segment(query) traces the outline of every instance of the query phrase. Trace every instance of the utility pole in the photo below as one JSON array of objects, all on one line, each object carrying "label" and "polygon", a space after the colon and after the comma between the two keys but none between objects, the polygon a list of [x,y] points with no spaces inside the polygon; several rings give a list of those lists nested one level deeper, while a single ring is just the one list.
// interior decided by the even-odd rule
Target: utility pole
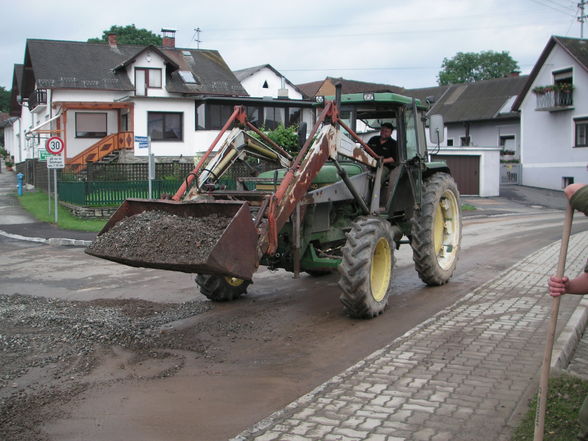
[{"label": "utility pole", "polygon": [[584,12],[584,8],[587,2],[586,0],[580,0],[580,3],[578,3],[578,7],[580,11],[580,16],[576,19],[580,22],[581,26],[581,38],[584,38],[583,33],[583,29],[584,23],[588,17]]},{"label": "utility pole", "polygon": [[[194,29],[196,38],[195,39],[195,40],[197,44],[197,48],[198,50],[201,42],[200,37],[200,32],[202,32],[200,28],[198,27]],[[584,0],[582,0],[583,3]]]}]

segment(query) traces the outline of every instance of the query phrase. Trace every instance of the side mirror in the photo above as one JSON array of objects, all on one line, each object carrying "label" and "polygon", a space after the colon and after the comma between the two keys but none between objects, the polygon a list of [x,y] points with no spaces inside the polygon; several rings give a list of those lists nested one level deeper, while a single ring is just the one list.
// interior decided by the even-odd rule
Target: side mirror
[{"label": "side mirror", "polygon": [[438,145],[444,142],[444,124],[442,115],[438,114],[429,116],[429,136],[432,142],[433,143]]}]

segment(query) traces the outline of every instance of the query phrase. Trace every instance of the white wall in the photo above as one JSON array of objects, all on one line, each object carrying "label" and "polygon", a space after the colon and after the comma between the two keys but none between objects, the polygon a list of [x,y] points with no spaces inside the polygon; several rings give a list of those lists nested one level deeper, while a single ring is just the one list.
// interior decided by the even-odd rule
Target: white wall
[{"label": "white wall", "polygon": [[[520,125],[518,121],[508,120],[493,120],[495,121],[471,122],[469,133],[470,139],[470,147],[499,147],[499,139],[500,135],[515,135],[516,152],[519,152],[520,140]],[[454,147],[461,146],[460,138],[466,135],[464,124],[458,124],[452,123],[447,125],[447,138],[452,138],[454,141]],[[445,145],[448,143],[446,138]]]},{"label": "white wall", "polygon": [[[249,95],[253,97],[259,97],[270,96],[277,99],[278,89],[282,88],[282,77],[278,76],[270,68],[264,68],[243,80],[241,83]],[[288,91],[288,98],[293,99],[303,99],[302,95],[297,91],[287,82],[285,82],[285,87]],[[266,80],[268,84],[268,88],[263,88],[263,85]]]},{"label": "white wall", "polygon": [[94,144],[101,140],[103,137],[95,138],[76,138],[76,114],[81,113],[106,113],[107,117],[107,135],[113,134],[118,132],[118,112],[115,110],[99,110],[95,111],[89,110],[76,110],[67,110],[66,140],[67,139],[65,151],[66,158],[72,158]]},{"label": "white wall", "polygon": [[[205,135],[203,140],[201,136],[196,136],[195,125],[195,104],[193,100],[177,99],[170,98],[166,99],[153,99],[146,98],[135,100],[134,119],[134,132],[135,136],[148,136],[147,125],[147,114],[149,111],[170,112],[181,112],[183,115],[183,141],[152,141],[151,146],[151,152],[156,156],[193,156],[196,151],[205,150],[208,146],[202,148],[201,144],[208,139]],[[135,148],[135,155],[140,156],[147,156],[147,149],[143,149]]]},{"label": "white wall", "polygon": [[[128,66],[126,72],[132,84],[135,84],[135,68],[146,68],[161,69],[162,84],[162,88],[149,88],[147,92],[147,96],[154,97],[167,97],[169,95],[166,89],[166,85],[165,64],[162,58],[158,55],[150,51],[145,51],[133,63]],[[134,96],[134,93],[130,94]]]},{"label": "white wall", "polygon": [[[543,65],[523,101],[521,107],[521,127],[522,145],[521,160],[523,167],[522,176],[524,185],[558,190],[562,189],[562,177],[566,176],[573,177],[576,182],[588,182],[588,147],[574,148],[574,128],[573,117],[588,117],[588,102],[585,98],[588,94],[588,73],[581,67],[564,51],[556,44]],[[536,110],[536,95],[531,91],[534,87],[553,84],[553,71],[569,68],[573,66],[573,81],[575,89],[573,93],[574,109],[554,112]]]},{"label": "white wall", "polygon": [[489,148],[460,148],[442,147],[439,152],[440,155],[464,156],[480,156],[480,162],[479,191],[479,196],[484,197],[494,197],[499,195],[500,179],[500,149],[495,147]]},{"label": "white wall", "polygon": [[21,162],[21,157],[17,142],[18,140],[17,133],[18,135],[19,119],[11,125],[4,127],[4,147],[9,154],[14,157],[15,163]]}]

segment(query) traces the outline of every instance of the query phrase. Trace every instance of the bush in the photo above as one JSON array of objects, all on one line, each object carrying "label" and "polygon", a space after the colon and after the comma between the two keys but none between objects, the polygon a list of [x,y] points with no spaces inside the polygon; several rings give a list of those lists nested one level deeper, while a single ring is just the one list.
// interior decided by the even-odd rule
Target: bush
[{"label": "bush", "polygon": [[[291,154],[297,153],[299,149],[297,129],[297,126],[286,127],[282,123],[275,130],[260,129],[271,140]],[[254,132],[250,132],[250,135],[258,139],[260,139],[259,135]]]}]

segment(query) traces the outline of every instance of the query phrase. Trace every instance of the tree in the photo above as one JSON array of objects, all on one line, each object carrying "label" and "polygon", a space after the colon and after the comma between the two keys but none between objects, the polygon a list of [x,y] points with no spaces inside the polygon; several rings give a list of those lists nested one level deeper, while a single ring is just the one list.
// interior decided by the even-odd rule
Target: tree
[{"label": "tree", "polygon": [[0,112],[9,112],[10,108],[10,102],[11,92],[10,90],[6,90],[3,86],[0,86]]},{"label": "tree", "polygon": [[162,42],[162,38],[149,30],[136,28],[134,24],[131,25],[123,26],[112,25],[110,29],[103,31],[102,38],[92,38],[88,39],[88,42],[93,43],[97,43],[108,42],[108,34],[117,34],[117,44],[143,45],[145,46],[150,45],[161,46]]},{"label": "tree", "polygon": [[478,53],[470,52],[459,52],[451,59],[443,58],[442,68],[438,76],[438,84],[441,85],[470,82],[504,77],[515,71],[519,70],[518,64],[510,55],[508,51],[497,52],[495,51],[483,51]]}]

